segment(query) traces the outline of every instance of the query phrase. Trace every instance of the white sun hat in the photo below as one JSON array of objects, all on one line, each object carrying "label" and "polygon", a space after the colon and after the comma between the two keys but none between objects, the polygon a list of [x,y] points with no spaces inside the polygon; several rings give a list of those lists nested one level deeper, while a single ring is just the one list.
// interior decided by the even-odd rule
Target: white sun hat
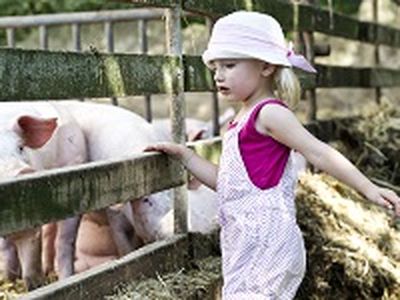
[{"label": "white sun hat", "polygon": [[227,15],[217,20],[213,28],[211,36],[207,48],[202,56],[204,62],[208,67],[212,61],[218,59],[255,58],[275,65],[279,65],[289,67],[296,67],[308,72],[317,72],[302,55],[295,54],[290,47],[287,46],[281,26],[274,18],[266,14],[255,12],[239,11]]}]

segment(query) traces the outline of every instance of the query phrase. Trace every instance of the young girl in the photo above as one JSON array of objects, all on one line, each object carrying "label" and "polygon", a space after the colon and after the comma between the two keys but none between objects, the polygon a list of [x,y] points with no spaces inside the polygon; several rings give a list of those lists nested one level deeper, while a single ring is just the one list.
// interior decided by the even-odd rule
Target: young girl
[{"label": "young girl", "polygon": [[291,67],[297,67],[309,72],[316,71],[302,56],[294,54],[286,45],[281,27],[275,19],[265,14],[240,11],[228,15],[216,21],[207,49],[202,56],[205,64],[215,72],[214,79],[220,95],[227,100],[241,103],[241,108],[224,137],[222,154],[219,167],[198,156],[191,150],[182,145],[162,142],[147,149],[161,151],[178,157],[189,171],[202,182],[217,191],[219,202],[219,220],[221,227],[221,243],[223,263],[223,299],[293,299],[305,273],[305,250],[301,233],[295,219],[295,196],[296,174],[290,153],[292,148],[304,155],[307,160],[319,169],[325,171],[364,194],[369,200],[394,211],[400,217],[400,198],[392,191],[378,187],[369,180],[341,154],[309,133],[297,120],[291,109],[299,99],[300,89],[299,83]]}]

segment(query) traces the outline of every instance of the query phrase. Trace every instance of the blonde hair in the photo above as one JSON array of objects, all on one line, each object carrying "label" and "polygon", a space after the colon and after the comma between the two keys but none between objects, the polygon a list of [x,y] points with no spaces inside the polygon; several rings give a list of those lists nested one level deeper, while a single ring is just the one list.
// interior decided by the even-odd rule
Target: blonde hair
[{"label": "blonde hair", "polygon": [[274,73],[273,81],[274,83],[274,87],[276,91],[278,97],[287,102],[288,106],[293,109],[296,107],[300,99],[301,93],[301,88],[300,83],[297,76],[291,68],[287,67],[278,67]]}]

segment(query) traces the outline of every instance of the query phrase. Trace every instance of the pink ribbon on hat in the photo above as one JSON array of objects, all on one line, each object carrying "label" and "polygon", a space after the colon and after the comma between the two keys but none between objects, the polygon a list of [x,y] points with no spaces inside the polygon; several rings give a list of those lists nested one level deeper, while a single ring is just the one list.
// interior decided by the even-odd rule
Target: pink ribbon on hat
[{"label": "pink ribbon on hat", "polygon": [[287,58],[291,64],[293,66],[303,70],[307,72],[316,73],[318,72],[303,55],[299,54],[295,54],[293,48],[293,43],[291,42],[290,41],[287,54]]}]

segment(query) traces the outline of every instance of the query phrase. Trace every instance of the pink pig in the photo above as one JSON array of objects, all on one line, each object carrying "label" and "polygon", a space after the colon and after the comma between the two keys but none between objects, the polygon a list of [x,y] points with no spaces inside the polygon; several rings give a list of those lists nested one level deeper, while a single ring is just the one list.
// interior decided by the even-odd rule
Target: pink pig
[{"label": "pink pig", "polygon": [[[138,115],[128,110],[110,105],[87,102],[67,101],[60,103],[65,106],[78,122],[80,127],[83,131],[87,140],[90,161],[98,161],[113,158],[121,158],[137,153],[142,153],[146,146],[156,141],[156,136],[152,127],[147,121]],[[126,254],[142,245],[142,241],[138,239],[133,226],[131,201],[114,205],[104,210],[93,212],[84,216],[80,224],[76,246],[76,259],[75,266],[77,273],[86,270],[98,264]]]},{"label": "pink pig", "polygon": [[[2,178],[9,178],[32,172],[82,163],[87,160],[86,144],[84,135],[75,121],[65,108],[54,103],[38,103],[34,105],[23,102],[19,103],[1,103],[0,108],[0,173]],[[75,217],[67,220],[58,222],[57,225],[43,226],[43,269],[41,265],[41,228],[35,228],[9,234],[0,241],[0,247],[6,255],[6,273],[12,280],[21,272],[28,289],[35,288],[43,283],[42,268],[46,273],[52,269],[55,255],[59,278],[63,278],[73,274],[73,262],[74,244],[79,218]],[[54,243],[48,242],[49,234],[57,237],[58,241],[54,250]]]},{"label": "pink pig", "polygon": [[[68,102],[68,108],[82,128],[88,141],[89,149],[89,156],[91,161],[120,157],[142,152],[147,145],[160,141],[171,139],[170,134],[165,135],[165,130],[169,121],[162,121],[158,124],[151,124],[141,117],[130,111],[109,105],[77,102]],[[139,200],[128,202],[123,208],[124,215],[131,223],[135,232],[134,236],[120,234],[120,241],[125,239],[122,244],[127,245],[132,242],[132,237],[135,241],[133,247],[137,248],[142,242],[146,243],[171,236],[173,232],[172,201],[171,191],[168,190],[152,194]],[[216,228],[216,206],[215,193],[204,186],[196,187],[189,191],[189,230],[206,233]],[[186,123],[190,125],[187,129],[192,140],[198,139],[205,133],[210,134],[209,123],[191,119]],[[219,120],[223,125],[230,119],[233,113],[232,109],[228,109]],[[78,236],[77,249],[83,248],[90,249],[89,245],[83,245],[84,241],[89,244],[90,239],[82,239]],[[79,262],[79,266],[90,265],[90,259],[81,252],[77,257],[86,257],[86,263]],[[122,221],[123,217],[117,219],[125,229],[118,232],[126,232],[126,220]],[[82,222],[79,232],[79,236],[84,231],[85,226]],[[92,226],[93,230],[101,226]]]}]

